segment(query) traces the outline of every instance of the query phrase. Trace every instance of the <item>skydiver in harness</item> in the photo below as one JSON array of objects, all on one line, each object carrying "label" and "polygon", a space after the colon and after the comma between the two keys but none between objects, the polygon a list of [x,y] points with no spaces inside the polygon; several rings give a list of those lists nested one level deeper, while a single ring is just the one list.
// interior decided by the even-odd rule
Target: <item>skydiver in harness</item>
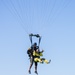
[{"label": "skydiver in harness", "polygon": [[[37,71],[37,62],[34,62],[34,61],[35,55],[34,57],[33,52],[37,50],[38,48],[39,50],[39,46],[41,38],[39,35],[39,34],[34,35],[32,34],[29,35],[31,43],[31,49],[30,47],[27,51],[27,53],[30,59],[30,63],[29,70],[28,69],[29,74],[31,74],[31,70],[33,63],[35,63],[35,73],[38,74]],[[39,38],[39,43],[37,47],[37,43],[32,44],[32,36]]]},{"label": "skydiver in harness", "polygon": [[40,56],[44,56],[43,55],[44,50],[40,51],[37,49],[34,51],[33,50],[33,55],[35,58],[34,57],[34,62],[44,63],[44,61],[47,65],[48,64],[52,61],[50,60],[48,60],[44,58],[40,58]]},{"label": "skydiver in harness", "polygon": [[[45,63],[49,64],[51,61],[50,59],[49,61],[44,58],[40,58],[40,56],[44,56],[43,55],[44,50],[40,51],[39,48],[41,38],[38,34],[36,35],[30,34],[29,37],[30,35],[31,46],[32,47],[28,49],[27,54],[28,54],[30,59],[30,63],[29,70],[28,71],[30,75],[31,73],[31,69],[34,61],[35,65],[35,73],[38,74],[37,70],[37,66],[38,62],[42,63],[46,62]],[[39,43],[37,47],[37,43],[32,44],[32,36],[37,36],[35,37],[39,38]]]}]

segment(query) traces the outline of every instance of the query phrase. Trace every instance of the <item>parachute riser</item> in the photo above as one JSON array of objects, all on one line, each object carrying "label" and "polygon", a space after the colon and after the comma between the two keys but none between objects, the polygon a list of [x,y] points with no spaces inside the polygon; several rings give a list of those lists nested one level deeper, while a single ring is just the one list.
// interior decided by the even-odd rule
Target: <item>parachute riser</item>
[{"label": "parachute riser", "polygon": [[38,34],[31,34],[33,33],[29,34],[30,41],[31,43],[31,47],[33,43],[32,37],[40,38],[39,39],[38,44],[38,48],[40,46],[41,38],[42,37]]}]

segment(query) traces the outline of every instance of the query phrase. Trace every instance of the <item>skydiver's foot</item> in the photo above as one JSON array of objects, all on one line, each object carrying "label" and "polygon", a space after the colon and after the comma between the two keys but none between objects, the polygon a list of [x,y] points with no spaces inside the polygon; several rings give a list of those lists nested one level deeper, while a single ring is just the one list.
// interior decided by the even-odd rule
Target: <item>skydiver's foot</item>
[{"label": "skydiver's foot", "polygon": [[30,75],[31,73],[30,69],[29,71],[28,71]]},{"label": "skydiver's foot", "polygon": [[50,60],[49,60],[48,64],[52,61]]},{"label": "skydiver's foot", "polygon": [[34,72],[38,75],[38,72],[36,71]]},{"label": "skydiver's foot", "polygon": [[43,64],[45,62],[41,61],[39,62]]},{"label": "skydiver's foot", "polygon": [[43,62],[42,60],[41,64],[45,63]]}]

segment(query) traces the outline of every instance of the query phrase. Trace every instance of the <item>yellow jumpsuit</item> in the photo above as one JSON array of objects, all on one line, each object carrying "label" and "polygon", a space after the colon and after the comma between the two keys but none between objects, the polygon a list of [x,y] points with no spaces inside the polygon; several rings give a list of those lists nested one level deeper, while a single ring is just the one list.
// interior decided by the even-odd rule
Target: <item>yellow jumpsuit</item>
[{"label": "yellow jumpsuit", "polygon": [[40,58],[40,56],[43,56],[42,52],[38,52],[34,51],[33,54],[34,58],[34,62],[40,62],[41,63],[45,62],[47,64],[50,62],[44,58]]}]

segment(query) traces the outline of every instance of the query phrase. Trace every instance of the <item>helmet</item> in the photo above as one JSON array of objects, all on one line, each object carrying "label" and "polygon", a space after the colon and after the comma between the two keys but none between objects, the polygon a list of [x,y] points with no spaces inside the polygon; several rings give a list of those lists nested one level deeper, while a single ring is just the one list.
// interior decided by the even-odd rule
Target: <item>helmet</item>
[{"label": "helmet", "polygon": [[37,45],[36,41],[34,44],[35,45]]}]

